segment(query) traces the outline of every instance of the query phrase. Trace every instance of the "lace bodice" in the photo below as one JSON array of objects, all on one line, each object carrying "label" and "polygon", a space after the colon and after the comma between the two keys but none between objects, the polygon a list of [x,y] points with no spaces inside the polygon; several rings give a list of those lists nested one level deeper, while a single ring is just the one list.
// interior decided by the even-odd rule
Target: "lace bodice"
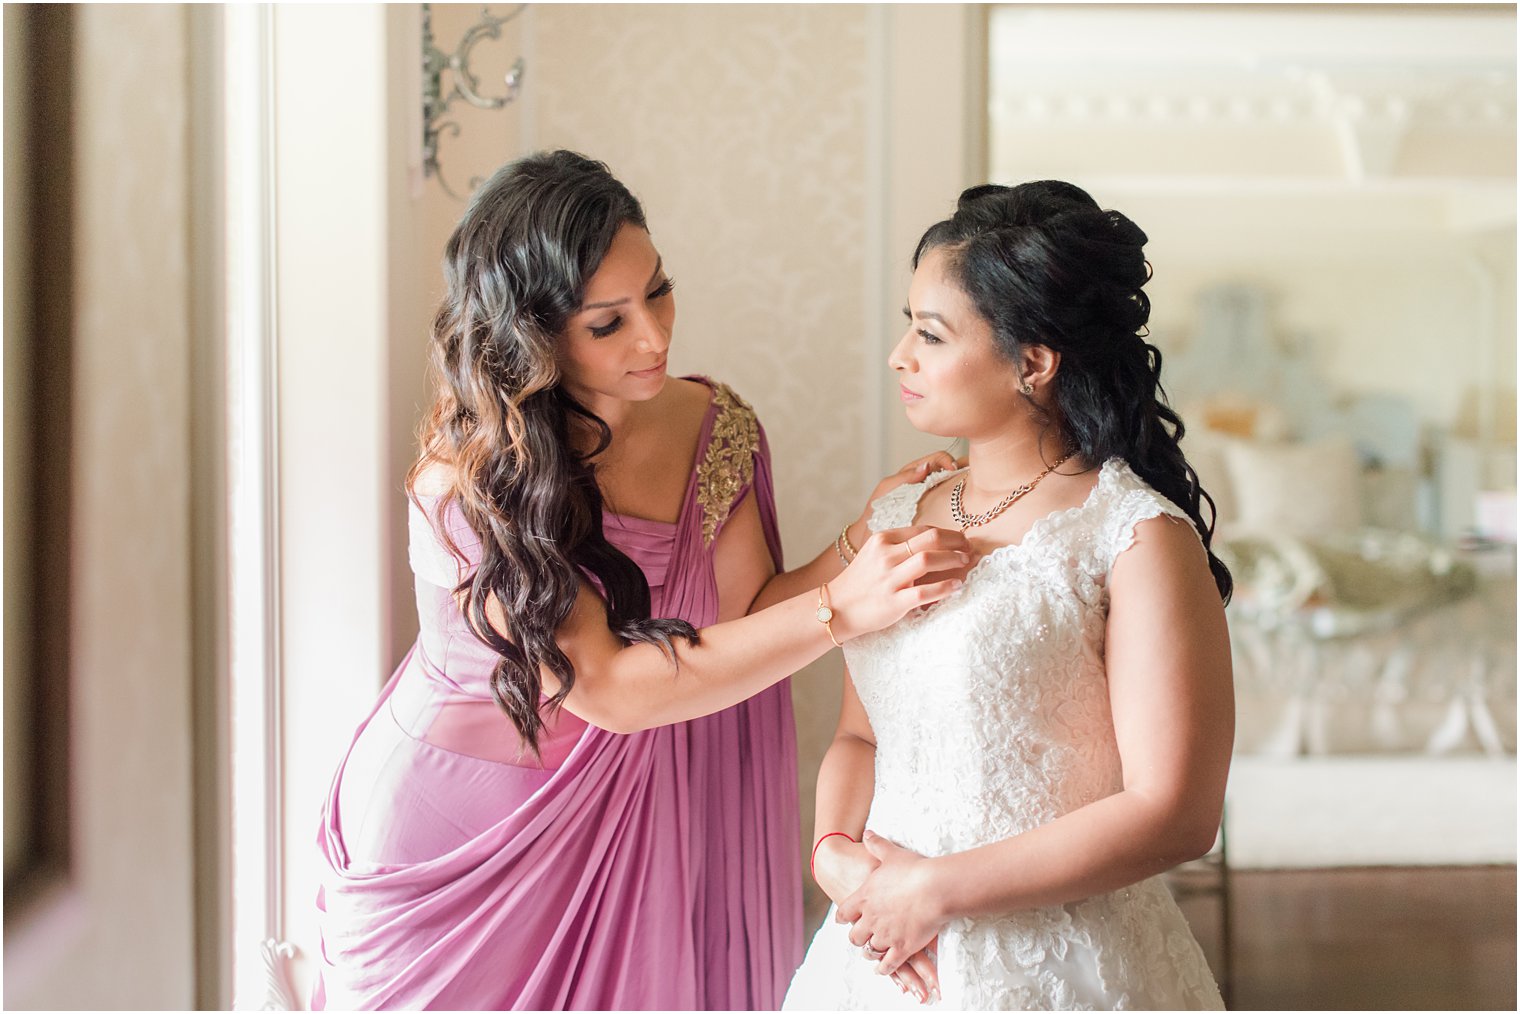
[{"label": "lace bodice", "polygon": [[[1109,703],[1104,659],[1109,573],[1142,521],[1162,515],[1185,518],[1185,513],[1146,484],[1120,459],[1103,464],[1097,483],[1083,504],[1038,520],[1020,543],[991,551],[976,564],[958,591],[881,632],[852,639],[844,649],[852,677],[877,742],[874,796],[867,827],[924,855],[941,855],[1016,836],[1122,789],[1122,772]],[[1218,1007],[1220,995],[1166,887],[1156,880],[1072,904],[953,923],[941,940],[941,976],[947,1005],[979,1009],[1181,1008]],[[923,492],[957,473],[944,472],[888,493],[874,504],[872,530],[911,525]],[[875,1008],[890,999],[846,962],[838,996],[820,1001],[826,1006]]]},{"label": "lace bodice", "polygon": [[[891,837],[901,815],[915,815],[900,828],[916,851],[957,851],[1023,832],[1121,789],[1121,770],[1108,702],[1103,656],[1107,611],[1107,576],[1119,554],[1132,542],[1136,523],[1161,514],[1186,517],[1117,459],[1104,465],[1095,486],[1083,505],[1039,519],[1021,543],[992,550],[976,564],[963,587],[942,602],[910,616],[885,631],[851,640],[844,651],[854,682],[877,736],[876,830]],[[923,492],[957,473],[941,472],[918,484],[902,486],[877,501],[870,523],[872,531],[911,525]],[[935,800],[936,820],[926,823],[917,817]]]}]

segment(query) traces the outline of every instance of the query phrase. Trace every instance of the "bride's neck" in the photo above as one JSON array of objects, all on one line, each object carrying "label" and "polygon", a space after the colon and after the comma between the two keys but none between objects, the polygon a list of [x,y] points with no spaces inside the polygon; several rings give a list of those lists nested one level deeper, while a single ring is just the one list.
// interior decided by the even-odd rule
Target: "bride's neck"
[{"label": "bride's neck", "polygon": [[1058,435],[1047,430],[1030,432],[1003,432],[990,437],[969,440],[969,491],[1000,495],[1035,478],[1066,454],[1067,448]]}]

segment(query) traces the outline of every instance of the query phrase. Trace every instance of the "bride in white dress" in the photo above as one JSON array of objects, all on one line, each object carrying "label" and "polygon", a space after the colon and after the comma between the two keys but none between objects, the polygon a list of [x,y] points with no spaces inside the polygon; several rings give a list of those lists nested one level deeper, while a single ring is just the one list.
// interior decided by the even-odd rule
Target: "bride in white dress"
[{"label": "bride in white dress", "polygon": [[813,941],[786,998],[787,1009],[884,1009],[930,1005],[967,1009],[1221,1009],[1220,994],[1201,952],[1158,874],[1211,848],[1220,819],[1233,735],[1233,694],[1224,606],[1230,575],[1209,550],[1213,507],[1179,449],[1180,424],[1159,392],[1160,354],[1141,337],[1149,312],[1142,230],[1069,184],[1047,182],[967,190],[952,218],[929,229],[915,253],[906,333],[891,355],[910,421],[920,430],[969,440],[969,468],[900,487],[875,502],[872,531],[920,523],[964,529],[979,557],[961,589],[886,630],[851,640],[840,726],[819,774],[814,872],[835,905]]}]

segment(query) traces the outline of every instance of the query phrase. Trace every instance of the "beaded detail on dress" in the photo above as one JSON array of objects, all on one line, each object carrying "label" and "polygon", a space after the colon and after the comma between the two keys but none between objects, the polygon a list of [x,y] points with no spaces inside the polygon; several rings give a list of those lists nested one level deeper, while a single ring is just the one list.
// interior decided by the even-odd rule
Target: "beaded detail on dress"
[{"label": "beaded detail on dress", "polygon": [[[1123,789],[1122,771],[1109,702],[1104,658],[1109,572],[1141,521],[1164,514],[1187,520],[1184,512],[1144,483],[1121,459],[1104,464],[1097,483],[1083,505],[1040,518],[1020,543],[992,550],[974,565],[963,586],[940,602],[910,614],[891,628],[848,641],[845,657],[876,737],[875,784],[868,828],[923,855],[942,855],[1013,837]],[[940,939],[940,974],[945,1006],[969,1009],[1216,1009],[1221,998],[1201,951],[1162,881],[1153,878],[1115,892],[1061,905],[951,923]],[[897,991],[853,951],[829,915],[795,981],[787,1006],[868,1009],[896,1005]],[[911,525],[922,493],[955,472],[898,488],[875,501],[871,530]]]},{"label": "beaded detail on dress", "polygon": [[726,520],[739,492],[753,480],[754,456],[759,443],[759,425],[753,409],[725,384],[716,381],[713,385],[713,400],[717,410],[711,437],[697,472],[697,499],[702,511],[702,532],[704,544],[711,545]]}]

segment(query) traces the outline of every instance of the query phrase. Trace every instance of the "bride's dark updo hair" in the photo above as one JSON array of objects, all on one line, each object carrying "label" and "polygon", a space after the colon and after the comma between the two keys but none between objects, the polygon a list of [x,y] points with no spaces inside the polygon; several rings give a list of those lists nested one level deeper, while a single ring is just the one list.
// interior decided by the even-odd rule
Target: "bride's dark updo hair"
[{"label": "bride's dark updo hair", "polygon": [[[1156,490],[1186,512],[1201,536],[1218,592],[1227,603],[1234,585],[1228,569],[1210,549],[1217,509],[1179,447],[1185,426],[1168,404],[1160,382],[1162,353],[1145,339],[1151,304],[1142,289],[1151,273],[1142,251],[1148,236],[1120,212],[1102,210],[1083,189],[1060,181],[1037,181],[1014,186],[981,185],[962,192],[954,216],[931,227],[920,240],[913,258],[914,267],[930,249],[944,252],[948,275],[964,290],[991,327],[996,348],[1011,362],[1018,362],[1024,344],[1044,345],[1061,355],[1053,386],[1054,424],[1068,444],[1094,465],[1118,456]],[[1202,504],[1209,506],[1209,521],[1203,519]]]}]

